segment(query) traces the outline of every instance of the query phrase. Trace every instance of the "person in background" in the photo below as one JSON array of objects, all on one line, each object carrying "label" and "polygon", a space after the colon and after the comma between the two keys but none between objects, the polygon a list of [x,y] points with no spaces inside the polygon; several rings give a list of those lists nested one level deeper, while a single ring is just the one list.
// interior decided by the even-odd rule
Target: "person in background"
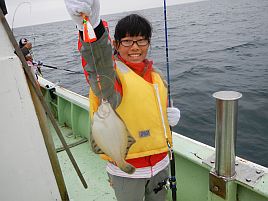
[{"label": "person in background", "polygon": [[0,0],[0,7],[3,12],[4,16],[5,15],[8,13],[7,10],[5,2],[5,0]]},{"label": "person in background", "polygon": [[[26,59],[26,55],[28,59],[29,60],[33,61],[33,59],[31,53],[32,47],[32,43],[28,41],[29,40],[25,38],[21,38],[19,41],[19,46],[22,52]],[[27,62],[27,59],[26,60]]]},{"label": "person in background", "polygon": [[26,61],[31,68],[31,70],[36,80],[38,80],[38,76],[42,76],[41,70],[42,62],[38,61],[39,62],[35,62],[33,61],[32,50],[32,43],[28,41],[29,40],[25,38],[21,38],[19,41],[19,46],[24,56]]},{"label": "person in background", "polygon": [[[114,190],[118,201],[166,201],[167,190],[163,189],[156,194],[153,189],[157,188],[159,183],[165,180],[169,177],[169,159],[168,152],[169,150],[167,142],[172,146],[172,138],[169,126],[175,126],[179,122],[180,116],[180,109],[173,107],[168,107],[168,100],[167,87],[164,80],[151,61],[147,59],[147,54],[151,43],[152,27],[148,20],[141,16],[136,14],[132,14],[125,17],[118,21],[115,30],[113,45],[115,54],[113,55],[112,47],[107,28],[99,16],[100,4],[98,0],[65,0],[66,7],[71,17],[79,30],[79,40],[78,45],[82,58],[82,65],[87,74],[87,78],[90,85],[90,112],[92,117],[94,112],[97,111],[101,97],[109,101],[113,108],[124,122],[136,142],[130,149],[126,158],[126,161],[135,167],[136,171],[132,174],[128,174],[120,170],[112,160],[103,155],[103,159],[108,160],[106,170],[107,170],[110,183]],[[97,37],[97,41],[90,43],[83,42],[83,14],[88,16]],[[98,85],[98,80],[100,80],[101,90]]]}]

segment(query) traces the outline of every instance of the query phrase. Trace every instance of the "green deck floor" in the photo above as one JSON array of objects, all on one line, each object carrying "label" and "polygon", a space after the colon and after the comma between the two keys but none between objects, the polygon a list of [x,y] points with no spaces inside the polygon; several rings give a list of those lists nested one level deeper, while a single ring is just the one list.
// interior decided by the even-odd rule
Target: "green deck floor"
[{"label": "green deck floor", "polygon": [[[75,201],[91,201],[95,200],[102,201],[109,201],[116,200],[113,189],[109,186],[108,177],[105,168],[105,162],[92,152],[88,143],[85,138],[75,137],[72,133],[86,137],[89,132],[88,107],[88,100],[78,95],[63,88],[57,87],[54,93],[55,97],[52,99],[50,94],[47,89],[43,88],[46,99],[57,117],[62,123],[73,127],[73,131],[67,127],[61,125],[60,127],[68,145],[75,145],[70,149],[88,185],[88,190],[84,188],[71,163],[65,151],[58,152],[58,156],[70,200]],[[176,165],[177,191],[178,201],[225,201],[221,198],[209,191],[209,177],[210,171],[213,171],[213,164],[211,158],[215,153],[214,148],[197,141],[191,139],[178,134],[173,134],[173,141]],[[267,185],[268,183],[268,169],[240,158],[236,158],[240,165],[236,167],[236,171],[240,175],[235,178],[235,184],[233,188],[233,194],[228,201],[268,201]],[[51,125],[49,125],[54,141],[56,149],[62,149],[61,143]],[[42,86],[53,85],[44,80],[40,79],[40,81],[44,82]],[[256,170],[261,170],[264,174],[260,176]],[[241,171],[241,167],[246,167],[246,171]],[[248,184],[247,179],[253,180]],[[168,200],[171,200],[170,191]]]},{"label": "green deck floor", "polygon": [[[88,142],[84,142],[71,148],[71,151],[86,181],[88,185],[87,189],[84,188],[71,163],[65,151],[62,151],[57,153],[60,164],[63,174],[69,197],[71,201],[109,201],[116,200],[114,193],[107,180],[108,179],[105,168],[105,161],[103,161],[96,155],[90,151],[90,147]],[[71,144],[83,140],[81,137],[76,137],[72,136],[72,130],[66,127],[60,126],[62,132],[67,143],[67,144]],[[54,130],[50,124],[50,130],[51,130],[56,149],[62,147],[61,143]]]},{"label": "green deck floor", "polygon": [[[89,143],[87,141],[71,148],[71,151],[88,185],[88,189],[85,190],[71,163],[65,151],[58,152],[57,154],[63,174],[70,201],[109,201],[116,200],[113,189],[110,187],[107,174],[105,169],[106,163],[91,151]],[[174,146],[178,147],[176,154],[175,152],[177,170],[176,168],[177,182],[177,189],[178,201],[205,201],[209,200],[218,201],[222,201],[224,200],[214,195],[213,199],[208,187],[209,170],[203,163],[203,158],[206,158],[212,150],[206,146],[199,143],[187,142],[190,140],[182,136],[180,139],[175,139],[179,137],[174,135]],[[268,201],[266,184],[268,177],[264,176],[255,189],[238,182],[237,200],[246,201]],[[66,140],[67,144],[72,144],[86,139],[79,137],[74,137],[72,134],[72,130],[63,126],[59,126]],[[54,130],[50,125],[56,149],[61,148],[62,146]],[[170,191],[168,200],[171,200]],[[198,152],[198,156],[194,154]]]}]

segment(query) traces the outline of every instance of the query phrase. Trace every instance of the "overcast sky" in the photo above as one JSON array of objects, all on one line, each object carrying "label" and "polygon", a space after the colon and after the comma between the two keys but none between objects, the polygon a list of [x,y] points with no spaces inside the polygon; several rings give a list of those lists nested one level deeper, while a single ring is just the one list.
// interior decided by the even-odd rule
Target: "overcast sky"
[{"label": "overcast sky", "polygon": [[[64,0],[5,0],[8,11],[8,13],[6,16],[10,26],[16,27],[47,23],[51,22],[67,20],[70,19],[65,7]],[[148,8],[158,7],[163,6],[163,0],[100,0],[101,6],[101,15],[127,11],[138,10]],[[197,0],[166,0],[167,5],[171,5],[192,2],[199,1]]]}]

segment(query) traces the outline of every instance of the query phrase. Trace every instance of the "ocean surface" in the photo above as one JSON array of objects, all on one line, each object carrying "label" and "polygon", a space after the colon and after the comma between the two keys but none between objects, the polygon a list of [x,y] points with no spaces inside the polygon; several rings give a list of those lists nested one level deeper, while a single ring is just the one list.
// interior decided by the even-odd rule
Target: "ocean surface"
[{"label": "ocean surface", "polygon": [[[244,95],[239,101],[238,127],[236,152],[239,156],[268,167],[268,30],[268,0],[212,0],[172,6],[167,8],[169,53],[170,67],[171,89],[172,96],[175,106],[181,109],[181,119],[174,131],[207,144],[214,146],[215,125],[215,99],[211,96],[214,92],[224,90],[232,90],[240,92]],[[72,21],[63,21],[54,23],[18,28],[14,30],[16,38],[25,37],[33,42],[34,60],[41,60],[45,64],[54,66],[62,70],[42,68],[43,74],[45,78],[82,95],[88,95],[88,86],[82,71],[80,57],[77,47],[78,34]],[[163,8],[155,8],[135,12],[143,15],[149,19],[153,26],[153,34],[152,43],[148,57],[154,60],[154,64],[166,74],[165,42]],[[109,22],[111,34],[113,36],[114,27],[118,19],[129,13],[120,13],[101,17]],[[63,69],[78,71],[80,73],[69,73]]]}]

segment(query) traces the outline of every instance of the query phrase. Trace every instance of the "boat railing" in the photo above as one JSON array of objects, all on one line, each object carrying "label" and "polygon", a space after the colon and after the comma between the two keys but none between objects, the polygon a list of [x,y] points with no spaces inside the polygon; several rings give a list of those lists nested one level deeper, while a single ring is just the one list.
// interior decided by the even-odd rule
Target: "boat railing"
[{"label": "boat railing", "polygon": [[[173,132],[173,146],[176,159],[176,171],[178,194],[181,200],[198,201],[204,201],[208,200],[219,201],[223,200],[232,201],[250,201],[254,200],[263,201],[268,201],[268,193],[267,189],[268,175],[268,168],[259,165],[241,158],[236,157],[235,150],[237,114],[237,100],[232,100],[228,104],[227,100],[216,100],[217,109],[216,116],[216,120],[217,124],[216,129],[216,149],[221,149],[217,151],[212,147],[179,134]],[[44,89],[47,96],[55,95],[55,97],[49,97],[55,108],[58,119],[61,124],[67,124],[73,131],[77,135],[83,136],[87,138],[89,133],[90,125],[88,110],[88,98],[80,96],[59,86],[54,86],[52,83],[39,81],[43,88],[47,83],[49,87]],[[85,168],[88,169],[93,164],[89,161]],[[105,170],[103,173],[105,178]],[[83,104],[80,100],[84,101]]]},{"label": "boat railing", "polygon": [[88,98],[75,93],[64,88],[56,85],[39,76],[38,80],[40,85],[43,90],[46,90],[44,94],[46,99],[50,104],[51,109],[55,116],[58,120],[59,124],[67,126],[71,128],[73,132],[74,136],[79,136],[87,138],[90,131],[89,105]]}]

